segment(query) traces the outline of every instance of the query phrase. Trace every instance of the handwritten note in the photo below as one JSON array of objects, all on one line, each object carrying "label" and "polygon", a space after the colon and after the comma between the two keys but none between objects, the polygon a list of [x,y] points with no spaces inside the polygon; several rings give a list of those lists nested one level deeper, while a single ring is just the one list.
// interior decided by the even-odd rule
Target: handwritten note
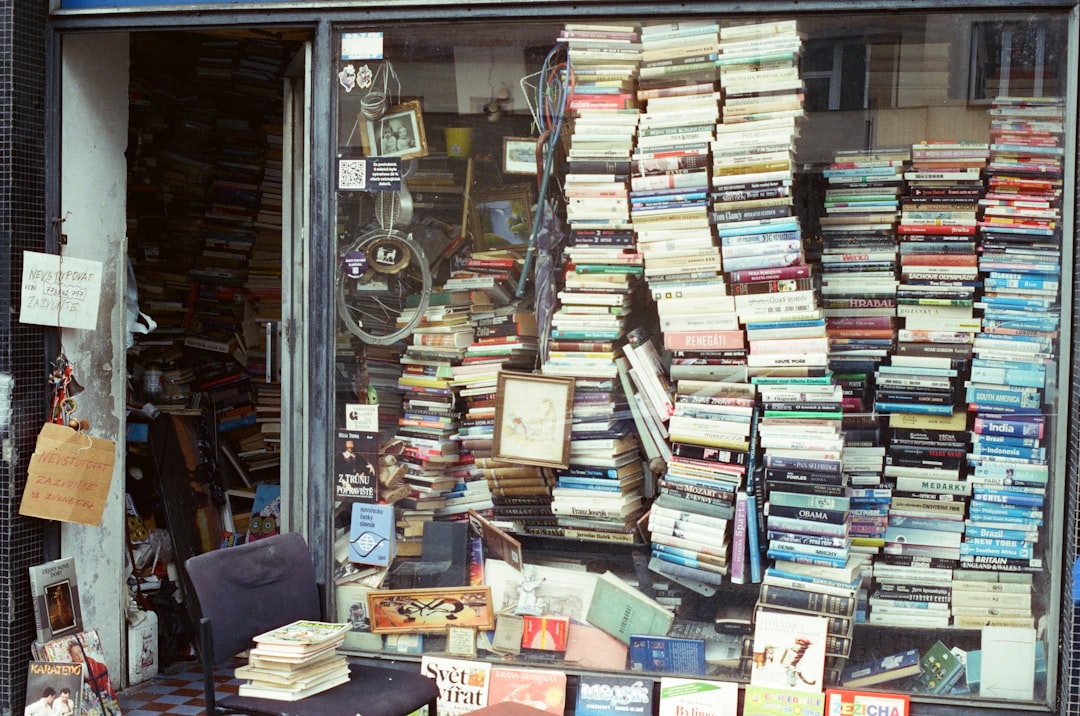
[{"label": "handwritten note", "polygon": [[41,430],[29,465],[27,483],[19,509],[21,515],[93,525],[100,525],[110,487],[115,459],[115,442],[75,431],[69,427],[48,423]]},{"label": "handwritten note", "polygon": [[102,262],[34,252],[23,252],[24,261],[22,277],[20,322],[26,323],[73,328],[96,329],[103,268]]}]

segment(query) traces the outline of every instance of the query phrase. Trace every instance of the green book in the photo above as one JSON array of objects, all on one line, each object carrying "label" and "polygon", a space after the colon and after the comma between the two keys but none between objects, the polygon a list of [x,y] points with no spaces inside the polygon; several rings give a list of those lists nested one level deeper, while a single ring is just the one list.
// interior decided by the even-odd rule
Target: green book
[{"label": "green book", "polygon": [[937,641],[922,657],[920,661],[920,671],[912,685],[912,691],[919,693],[939,694],[947,693],[958,680],[965,670],[961,661],[941,641]]},{"label": "green book", "polygon": [[672,624],[674,617],[673,613],[650,597],[627,583],[608,570],[598,577],[586,617],[586,621],[626,644],[630,643],[630,635],[666,635]]}]

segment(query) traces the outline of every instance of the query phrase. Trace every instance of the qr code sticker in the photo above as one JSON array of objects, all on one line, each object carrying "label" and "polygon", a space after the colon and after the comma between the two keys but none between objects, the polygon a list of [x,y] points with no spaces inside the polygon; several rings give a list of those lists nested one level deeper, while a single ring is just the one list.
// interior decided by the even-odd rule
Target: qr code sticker
[{"label": "qr code sticker", "polygon": [[367,188],[366,171],[366,160],[360,159],[343,159],[339,161],[338,186],[338,190],[356,190],[365,191]]}]

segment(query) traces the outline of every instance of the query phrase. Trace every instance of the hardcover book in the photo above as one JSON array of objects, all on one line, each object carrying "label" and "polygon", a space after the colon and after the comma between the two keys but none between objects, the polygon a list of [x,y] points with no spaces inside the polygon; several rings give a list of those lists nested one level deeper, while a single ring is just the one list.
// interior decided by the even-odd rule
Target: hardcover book
[{"label": "hardcover book", "polygon": [[77,579],[74,558],[68,557],[29,567],[29,574],[35,621],[38,642],[43,643],[58,637],[82,631],[82,619]]},{"label": "hardcover book", "polygon": [[[822,716],[826,713],[824,709],[824,697],[822,693],[749,684],[745,688],[742,716],[789,716],[796,713],[802,716]],[[847,716],[842,712],[828,712],[837,716]]]},{"label": "hardcover book", "polygon": [[81,698],[84,669],[84,664],[77,662],[52,662],[33,661],[29,662],[26,690],[26,714],[55,714],[59,716],[75,716],[81,714]]},{"label": "hardcover book", "polygon": [[421,658],[420,673],[436,682],[440,693],[437,703],[437,716],[454,716],[483,708],[487,705],[492,664],[485,662],[425,655]]},{"label": "hardcover book", "polygon": [[828,619],[819,616],[758,609],[754,632],[751,674],[751,684],[755,685],[817,692],[821,691],[825,660]]},{"label": "hardcover book", "polygon": [[579,716],[653,716],[653,684],[652,680],[625,676],[590,674],[586,673],[579,676],[575,712]]},{"label": "hardcover book", "polygon": [[696,716],[722,716],[736,713],[738,706],[738,685],[730,682],[674,677],[662,677],[660,683],[658,716],[685,716],[690,713]]},{"label": "hardcover book", "polygon": [[526,705],[558,716],[562,716],[565,707],[566,673],[559,671],[492,665],[488,693],[488,705],[509,702]]}]

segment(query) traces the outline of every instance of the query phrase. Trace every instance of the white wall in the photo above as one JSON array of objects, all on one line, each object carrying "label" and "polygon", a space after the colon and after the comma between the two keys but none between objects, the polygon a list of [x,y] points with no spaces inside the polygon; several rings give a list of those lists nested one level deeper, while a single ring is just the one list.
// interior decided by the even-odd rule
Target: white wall
[{"label": "white wall", "polygon": [[124,557],[126,548],[123,497],[124,420],[126,376],[124,310],[126,244],[125,235],[126,165],[129,45],[127,34],[67,35],[63,38],[62,77],[61,194],[60,213],[68,242],[61,250],[66,255],[104,262],[101,305],[96,330],[63,329],[61,337],[66,354],[73,365],[75,379],[86,389],[78,397],[76,417],[88,419],[90,435],[115,441],[117,462],[101,526],[63,525],[62,554],[76,559],[85,625],[98,629],[114,686],[126,685],[124,601]]}]

